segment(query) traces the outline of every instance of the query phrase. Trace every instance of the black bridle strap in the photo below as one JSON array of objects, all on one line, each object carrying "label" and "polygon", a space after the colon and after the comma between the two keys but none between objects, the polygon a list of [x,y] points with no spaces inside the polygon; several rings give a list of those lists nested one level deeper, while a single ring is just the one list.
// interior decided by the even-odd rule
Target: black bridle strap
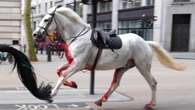
[{"label": "black bridle strap", "polygon": [[46,28],[42,26],[37,26],[40,28],[44,30],[46,34],[47,36],[48,34],[48,32]]},{"label": "black bridle strap", "polygon": [[55,16],[56,9],[60,7],[58,5],[52,13],[49,13],[49,14],[51,17],[49,21],[45,27],[41,26],[37,26],[40,28],[44,30],[47,36],[48,35],[49,35],[47,30],[51,23],[52,23],[53,19],[56,24],[56,29],[57,27],[57,23],[54,16]]}]

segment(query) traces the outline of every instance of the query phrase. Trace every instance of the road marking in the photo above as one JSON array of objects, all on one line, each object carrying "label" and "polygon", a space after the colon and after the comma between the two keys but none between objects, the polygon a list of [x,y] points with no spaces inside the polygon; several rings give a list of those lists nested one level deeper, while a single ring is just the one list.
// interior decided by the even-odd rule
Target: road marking
[{"label": "road marking", "polygon": [[[53,109],[64,108],[74,108],[83,107],[88,108],[89,106],[85,103],[89,102],[93,102],[97,100],[103,94],[105,90],[101,89],[99,89],[95,90],[95,95],[89,95],[89,90],[87,89],[60,89],[59,93],[58,94],[54,99],[54,103],[50,104],[41,100],[37,99],[29,93],[30,92],[24,89],[20,89],[16,88],[18,89],[10,89],[4,90],[0,89],[0,110],[27,110],[31,109],[36,110],[45,110],[49,108]],[[130,101],[133,99],[116,92],[115,91],[108,101]]]},{"label": "road marking", "polygon": [[33,103],[31,104],[0,104],[0,110],[43,110],[52,109],[67,108],[76,108],[89,106],[85,103],[61,103],[45,104],[39,104]]}]

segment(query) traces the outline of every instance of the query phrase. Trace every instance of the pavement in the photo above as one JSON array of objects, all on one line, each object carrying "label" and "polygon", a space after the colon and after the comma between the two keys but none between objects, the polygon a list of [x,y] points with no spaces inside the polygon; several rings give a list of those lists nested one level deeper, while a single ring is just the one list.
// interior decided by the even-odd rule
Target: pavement
[{"label": "pavement", "polygon": [[181,59],[188,59],[191,60],[189,59],[195,60],[195,52],[172,52],[171,54],[174,58]]},{"label": "pavement", "polygon": [[[44,110],[101,110],[143,110],[145,104],[149,101],[151,94],[149,86],[139,72],[134,68],[126,72],[121,81],[120,86],[114,94],[117,94],[116,101],[109,101],[104,103],[102,107],[98,107],[93,103],[95,98],[96,99],[108,89],[112,79],[113,71],[97,71],[95,79],[95,93],[99,95],[87,101],[83,98],[89,99],[90,95],[86,95],[89,88],[90,76],[90,71],[83,71],[75,74],[70,80],[74,80],[78,85],[78,92],[72,92],[77,90],[66,87],[61,87],[61,91],[58,97],[55,98],[56,102],[58,99],[61,102],[49,104],[40,102],[36,99],[31,96],[28,92],[22,89],[23,87],[17,76],[16,71],[11,72],[12,64],[4,63],[0,65],[0,110],[12,110],[8,109],[11,105],[16,107],[12,109],[23,110],[37,109]],[[153,59],[152,73],[158,82],[157,97],[157,101],[156,110],[195,110],[195,60],[191,59],[176,59],[176,61],[180,63],[184,63],[187,67],[185,71],[180,71],[180,72],[169,69],[163,66],[159,63],[157,59]],[[47,59],[45,55],[39,55],[40,62],[32,62],[38,79],[39,83],[42,81],[50,83],[54,86],[57,80],[56,68],[64,62],[64,60],[57,57],[52,57],[53,62],[47,62],[46,59]],[[27,103],[21,101],[23,100],[27,100],[30,96],[33,103]],[[5,95],[5,93],[10,93],[11,90],[13,96]],[[15,96],[20,96],[21,94],[25,96],[21,99]],[[77,97],[73,100],[72,101],[68,100],[75,97]],[[10,98],[16,99],[15,101],[11,99]],[[24,91],[26,93],[20,93]],[[84,90],[86,92],[80,92]],[[4,101],[7,104],[3,104]],[[63,97],[65,97],[63,102]],[[69,94],[73,94],[72,96]]]}]

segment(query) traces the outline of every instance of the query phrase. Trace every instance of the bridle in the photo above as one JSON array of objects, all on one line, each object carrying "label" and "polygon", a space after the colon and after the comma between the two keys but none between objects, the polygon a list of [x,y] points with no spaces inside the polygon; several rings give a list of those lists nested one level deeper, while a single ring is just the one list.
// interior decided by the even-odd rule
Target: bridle
[{"label": "bridle", "polygon": [[51,13],[48,14],[52,17],[48,19],[48,24],[47,22],[46,26],[38,26],[39,28],[44,30],[44,32],[43,33],[48,36],[49,34],[47,30],[48,30],[48,28],[51,24],[53,20],[54,20],[54,21],[56,25],[56,31],[57,29],[57,22],[54,16],[55,16],[56,9],[59,7],[56,7],[54,11]]}]

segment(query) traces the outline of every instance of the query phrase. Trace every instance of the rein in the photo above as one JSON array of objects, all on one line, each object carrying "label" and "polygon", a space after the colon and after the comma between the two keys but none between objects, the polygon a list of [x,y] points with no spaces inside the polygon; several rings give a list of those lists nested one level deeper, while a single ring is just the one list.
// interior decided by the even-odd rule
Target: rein
[{"label": "rein", "polygon": [[[84,35],[90,30],[90,28],[85,27],[76,36],[73,37],[73,39],[70,41],[69,45],[72,44],[78,37],[81,37]],[[63,58],[64,55],[64,51],[61,56],[59,56],[60,59]],[[63,48],[65,50],[65,47]],[[86,29],[87,29],[87,30]],[[86,30],[86,31],[85,30]],[[65,43],[66,43],[66,42]]]},{"label": "rein", "polygon": [[[70,42],[70,44],[74,42],[77,38],[82,36],[86,34],[90,29],[91,28],[84,27],[77,35],[73,37],[73,38]],[[88,29],[87,30],[87,31],[84,30]]]}]

